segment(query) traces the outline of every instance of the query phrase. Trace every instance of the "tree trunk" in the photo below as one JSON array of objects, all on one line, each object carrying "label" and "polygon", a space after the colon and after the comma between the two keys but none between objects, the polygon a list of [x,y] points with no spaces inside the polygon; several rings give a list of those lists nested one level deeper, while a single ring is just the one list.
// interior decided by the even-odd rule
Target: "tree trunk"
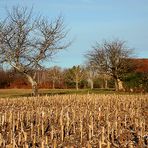
[{"label": "tree trunk", "polygon": [[108,87],[108,80],[105,79],[104,82],[105,80],[105,89],[109,88]]},{"label": "tree trunk", "polygon": [[79,79],[77,74],[75,79],[76,87],[75,85],[77,91],[79,88],[78,84],[79,86],[78,82],[79,84]]},{"label": "tree trunk", "polygon": [[77,80],[76,82],[76,90],[78,90],[79,89]]},{"label": "tree trunk", "polygon": [[119,88],[117,79],[115,79],[115,91],[119,91]]},{"label": "tree trunk", "polygon": [[115,79],[115,87],[116,91],[123,91],[124,90],[123,83],[120,79],[116,78],[118,79]]},{"label": "tree trunk", "polygon": [[91,90],[94,88],[94,84],[92,79],[90,82]]},{"label": "tree trunk", "polygon": [[29,82],[31,83],[32,87],[32,94],[33,96],[37,96],[38,94],[37,82],[29,75],[27,73],[26,76]]},{"label": "tree trunk", "polygon": [[89,85],[91,90],[94,88],[94,84],[92,79],[89,79],[88,82]]}]

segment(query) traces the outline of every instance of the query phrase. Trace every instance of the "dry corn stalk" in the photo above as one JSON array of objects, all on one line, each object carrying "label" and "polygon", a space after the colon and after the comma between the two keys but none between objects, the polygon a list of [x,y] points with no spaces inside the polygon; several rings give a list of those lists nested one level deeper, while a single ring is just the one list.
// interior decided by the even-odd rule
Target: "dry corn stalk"
[{"label": "dry corn stalk", "polygon": [[0,98],[0,147],[7,147],[5,148],[14,147],[21,147],[25,148],[33,146],[34,147],[71,147],[105,147],[109,148],[116,147],[132,147],[133,145],[140,148],[145,146],[147,146],[147,142],[148,128],[147,129],[148,121],[147,117],[148,115],[147,109],[148,101],[148,95],[96,95],[92,94],[82,95],[75,95],[59,95],[40,97],[36,98],[32,97],[24,98]]}]

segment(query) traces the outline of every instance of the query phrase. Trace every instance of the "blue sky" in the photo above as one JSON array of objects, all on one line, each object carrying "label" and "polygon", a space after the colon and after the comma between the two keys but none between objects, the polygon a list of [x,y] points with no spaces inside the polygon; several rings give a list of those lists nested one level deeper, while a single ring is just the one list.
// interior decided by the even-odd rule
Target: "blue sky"
[{"label": "blue sky", "polygon": [[64,50],[59,52],[55,57],[53,61],[48,63],[47,66],[57,65],[63,67],[63,68],[67,67],[71,67],[74,65],[84,64],[85,60],[84,55],[87,51],[91,49],[95,42],[101,42],[104,40],[110,40],[120,38],[118,39],[126,41],[128,47],[135,49],[135,53],[137,57],[144,58],[148,58],[148,0],[0,0],[0,20],[6,16],[6,10],[5,12],[6,7],[11,9],[12,6],[18,5],[27,7],[31,8],[33,6],[34,14],[40,14],[50,19],[57,17],[55,16],[63,15],[66,27],[70,30],[68,40],[70,39],[74,40],[71,46]]}]

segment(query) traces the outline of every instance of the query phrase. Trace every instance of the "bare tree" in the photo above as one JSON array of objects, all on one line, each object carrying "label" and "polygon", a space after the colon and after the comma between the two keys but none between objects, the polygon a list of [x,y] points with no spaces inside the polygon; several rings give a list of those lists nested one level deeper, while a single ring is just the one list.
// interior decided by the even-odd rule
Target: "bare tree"
[{"label": "bare tree", "polygon": [[56,66],[53,67],[48,70],[48,75],[52,82],[52,89],[55,89],[55,83],[58,82],[58,84],[60,80],[62,75],[62,71],[60,67]]},{"label": "bare tree", "polygon": [[94,87],[94,79],[96,78],[97,72],[97,71],[94,64],[90,62],[87,62],[86,65],[86,72],[88,84],[89,84],[91,89],[95,88]]},{"label": "bare tree", "polygon": [[86,55],[87,59],[94,64],[99,71],[100,73],[109,75],[110,76],[115,80],[115,85],[116,91],[122,90],[124,89],[123,87],[122,78],[125,73],[129,70],[129,64],[128,60],[132,54],[132,50],[128,48],[125,46],[125,42],[117,40],[110,42],[105,41],[103,44],[96,43],[96,44],[93,48],[93,50],[88,52]]},{"label": "bare tree", "polygon": [[[29,82],[31,83],[33,91],[33,95],[37,95],[37,83],[35,79],[36,75],[36,74],[35,70],[42,67],[43,63],[47,60],[51,60],[51,59],[56,52],[67,47],[69,43],[65,44],[64,42],[65,36],[66,38],[67,33],[64,26],[62,17],[58,17],[53,21],[49,22],[47,19],[40,17],[34,19],[33,15],[32,14],[32,10],[29,10],[26,8],[13,7],[12,11],[8,11],[8,15],[6,19],[5,20],[0,22],[0,62],[6,63],[8,64],[24,75],[25,75]],[[30,74],[29,70],[33,70],[33,75]]]},{"label": "bare tree", "polygon": [[101,88],[109,89],[108,88],[108,82],[111,78],[111,76],[105,73],[98,73],[97,77],[98,77],[100,81],[101,79]]},{"label": "bare tree", "polygon": [[80,67],[80,65],[76,66],[74,66],[71,68],[67,70],[66,74],[65,74],[68,80],[74,82],[75,82],[75,87],[77,91],[79,89],[79,85],[80,81],[84,78],[85,72],[84,68]]}]

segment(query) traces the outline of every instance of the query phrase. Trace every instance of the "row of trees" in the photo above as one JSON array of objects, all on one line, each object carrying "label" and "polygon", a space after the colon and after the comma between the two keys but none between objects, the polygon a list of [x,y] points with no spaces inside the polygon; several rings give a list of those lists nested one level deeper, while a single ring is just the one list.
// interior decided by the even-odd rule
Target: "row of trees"
[{"label": "row of trees", "polygon": [[[59,50],[67,48],[71,43],[66,41],[67,34],[62,17],[58,17],[53,21],[49,21],[45,18],[39,17],[34,18],[32,14],[32,9],[30,12],[25,8],[15,7],[10,12],[9,10],[8,15],[5,20],[0,22],[0,62],[9,65],[18,72],[26,78],[24,79],[32,85],[33,95],[37,95],[38,90],[37,87],[38,83],[47,81],[48,76],[52,82],[52,87],[55,88],[56,81],[57,82],[61,83],[61,81],[69,85],[75,84],[78,91],[79,84],[83,82],[84,87],[86,82],[89,82],[91,89],[93,89],[94,81],[95,83],[96,79],[101,79],[105,82],[104,85],[106,88],[109,80],[115,82],[115,87],[116,91],[124,90],[123,82],[127,81],[131,73],[136,66],[131,62],[132,56],[132,49],[127,48],[124,42],[119,40],[109,41],[104,41],[102,44],[96,43],[92,49],[85,55],[87,60],[85,68],[80,66],[74,66],[70,69],[62,70],[58,67],[50,68],[47,70],[42,70],[45,61],[51,60],[54,54]],[[44,77],[40,78],[43,74],[44,72]]]},{"label": "row of trees", "polygon": [[[57,66],[55,66],[45,70],[37,70],[36,72],[36,76],[35,80],[38,84],[38,88],[48,88],[57,89],[55,88],[62,89],[74,88],[77,90],[80,88],[88,88],[93,89],[95,88],[112,89],[116,88],[116,83],[113,77],[105,73],[101,73],[96,69],[91,69],[90,65],[80,66],[79,64],[78,66],[74,66],[71,68],[63,69]],[[148,91],[148,73],[143,71],[138,71],[137,72],[136,67],[134,71],[133,68],[130,70],[120,78],[122,91],[140,91],[138,92],[144,91]],[[30,88],[30,84],[27,82],[25,77],[19,73],[14,70],[11,70],[5,71],[1,69],[0,72],[0,88]],[[136,62],[136,66],[138,69],[137,65],[138,65]],[[30,75],[32,75],[31,72]]]},{"label": "row of trees", "polygon": [[[88,71],[88,68],[89,67],[77,65],[79,66],[74,66],[71,68],[63,69],[57,66],[55,66],[45,70],[37,70],[36,72],[36,76],[35,80],[37,83],[39,88],[51,88],[53,89],[58,88],[62,89],[63,88],[74,88],[77,90],[80,88],[92,88],[90,89],[97,88],[106,88],[113,87],[113,83],[111,86],[110,80],[111,81],[110,77],[104,76],[106,75],[98,74],[96,71],[95,73],[92,71]],[[1,69],[0,72],[0,87],[3,88],[30,88],[30,86],[25,77],[16,71],[15,70],[11,70],[5,71]],[[92,74],[93,72],[93,76]]]}]

